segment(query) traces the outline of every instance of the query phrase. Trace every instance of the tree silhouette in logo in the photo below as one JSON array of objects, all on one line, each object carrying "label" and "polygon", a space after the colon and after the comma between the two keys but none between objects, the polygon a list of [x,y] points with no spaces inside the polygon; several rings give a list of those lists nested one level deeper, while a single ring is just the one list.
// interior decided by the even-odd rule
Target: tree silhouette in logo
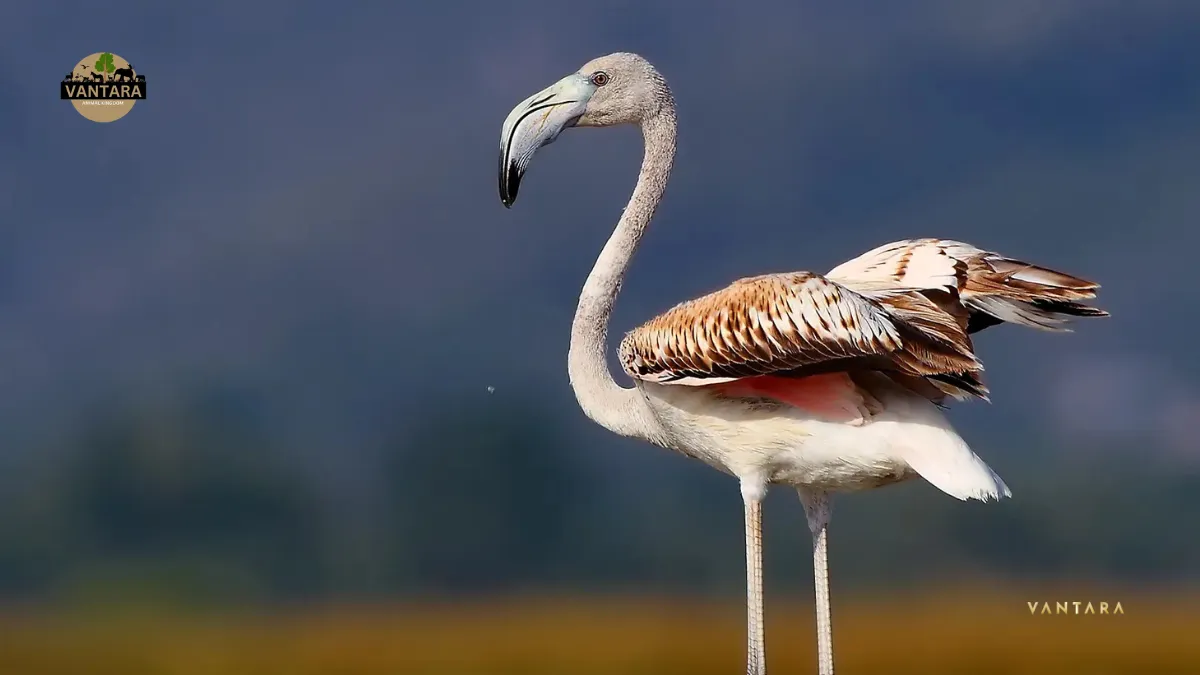
[{"label": "tree silhouette in logo", "polygon": [[113,59],[113,54],[104,51],[94,65],[94,70],[102,74],[110,74],[114,72],[116,68]]}]

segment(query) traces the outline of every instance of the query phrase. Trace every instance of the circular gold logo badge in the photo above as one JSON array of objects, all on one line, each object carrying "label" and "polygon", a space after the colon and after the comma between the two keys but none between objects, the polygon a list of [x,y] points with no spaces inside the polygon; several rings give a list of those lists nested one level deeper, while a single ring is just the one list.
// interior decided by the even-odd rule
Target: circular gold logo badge
[{"label": "circular gold logo badge", "polygon": [[107,52],[91,54],[80,61],[63,79],[60,85],[60,99],[69,101],[82,116],[94,122],[112,122],[125,116],[131,111],[135,103],[146,98],[146,78],[121,56]]}]

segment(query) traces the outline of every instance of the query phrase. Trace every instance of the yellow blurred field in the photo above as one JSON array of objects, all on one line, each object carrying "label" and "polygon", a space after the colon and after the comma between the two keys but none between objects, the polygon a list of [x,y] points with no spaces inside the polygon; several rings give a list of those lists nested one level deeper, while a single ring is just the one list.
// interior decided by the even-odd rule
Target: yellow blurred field
[{"label": "yellow blurred field", "polygon": [[[723,674],[741,672],[744,635],[741,605],[731,602],[586,597],[565,599],[520,599],[380,607],[306,609],[249,614],[168,615],[152,613],[50,615],[9,611],[0,621],[0,673],[7,675],[353,675],[405,673],[470,675],[499,674]],[[1200,592],[1065,591],[1060,588],[1032,591],[966,589],[835,599],[835,638],[839,672],[861,674],[944,673],[1082,675],[1193,675],[1200,672]],[[812,606],[808,597],[768,598],[768,661],[774,673],[814,673]],[[1121,601],[1124,615],[1030,615],[1028,601]]]}]

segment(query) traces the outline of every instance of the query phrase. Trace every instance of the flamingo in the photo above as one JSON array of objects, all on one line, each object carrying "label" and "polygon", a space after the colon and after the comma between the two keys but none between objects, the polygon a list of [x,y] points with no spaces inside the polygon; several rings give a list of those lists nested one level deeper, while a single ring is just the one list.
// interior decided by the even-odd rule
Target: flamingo
[{"label": "flamingo", "polygon": [[1062,332],[1071,317],[1101,317],[1109,314],[1082,302],[1095,297],[1098,284],[948,239],[912,239],[885,244],[822,274],[801,271],[745,277],[722,289],[675,306],[628,333],[617,348],[620,364],[634,386],[616,383],[606,362],[608,323],[624,275],[665,191],[676,151],[676,105],[665,79],[643,56],[615,53],[597,58],[516,106],[502,124],[498,188],[503,206],[511,207],[534,154],[568,128],[634,124],[643,131],[644,155],[635,190],[583,286],[573,320],[567,364],[571,386],[584,415],[609,431],[681,453],[737,478],[744,503],[747,583],[747,675],[765,675],[761,504],[769,485],[793,486],[800,496],[812,537],[819,674],[833,675],[833,653],[827,545],[831,495],[879,487],[919,476],[954,498],[986,500],[1012,496],[1006,484],[966,443],[942,413],[947,399],[988,399],[970,335],[1003,322]]}]

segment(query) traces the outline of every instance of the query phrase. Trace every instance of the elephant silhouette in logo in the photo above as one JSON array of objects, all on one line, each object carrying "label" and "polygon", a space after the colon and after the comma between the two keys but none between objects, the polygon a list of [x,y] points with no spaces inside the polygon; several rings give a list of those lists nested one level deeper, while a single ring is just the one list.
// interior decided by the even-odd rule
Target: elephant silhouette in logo
[{"label": "elephant silhouette in logo", "polygon": [[126,67],[116,69],[113,73],[113,81],[123,81],[128,82],[133,80],[134,74],[132,64],[130,64]]}]

